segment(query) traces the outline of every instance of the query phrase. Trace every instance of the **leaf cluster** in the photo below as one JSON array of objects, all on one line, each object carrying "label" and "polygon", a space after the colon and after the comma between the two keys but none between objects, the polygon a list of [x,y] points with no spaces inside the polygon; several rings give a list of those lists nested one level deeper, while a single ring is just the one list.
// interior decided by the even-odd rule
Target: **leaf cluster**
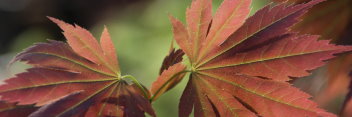
[{"label": "leaf cluster", "polygon": [[34,66],[26,71],[6,80],[4,84],[0,86],[0,116],[20,117],[24,116],[37,117],[121,117],[143,117],[146,113],[152,116],[156,116],[151,103],[156,100],[164,93],[176,86],[185,76],[189,76],[187,84],[180,99],[179,112],[179,117],[189,117],[193,110],[195,117],[208,117],[263,116],[273,117],[292,116],[335,116],[335,115],[320,109],[316,103],[310,100],[310,95],[292,86],[287,82],[295,78],[302,77],[310,75],[309,71],[324,65],[326,60],[333,58],[335,54],[351,51],[352,47],[329,44],[328,40],[318,41],[319,36],[299,33],[291,30],[291,27],[298,23],[300,17],[306,13],[308,9],[325,0],[314,0],[305,3],[290,5],[283,3],[267,5],[252,16],[249,16],[251,0],[224,0],[214,15],[212,15],[212,0],[194,0],[186,12],[186,25],[170,15],[170,20],[173,27],[174,39],[181,49],[176,49],[172,46],[168,54],[165,58],[160,69],[158,77],[149,90],[139,82],[132,75],[121,75],[115,49],[107,29],[105,27],[99,41],[87,30],[77,25],[72,25],[51,17],[48,18],[55,23],[63,30],[63,35],[67,38],[67,43],[50,40],[46,43],[38,43],[18,54],[12,62],[21,61]]}]

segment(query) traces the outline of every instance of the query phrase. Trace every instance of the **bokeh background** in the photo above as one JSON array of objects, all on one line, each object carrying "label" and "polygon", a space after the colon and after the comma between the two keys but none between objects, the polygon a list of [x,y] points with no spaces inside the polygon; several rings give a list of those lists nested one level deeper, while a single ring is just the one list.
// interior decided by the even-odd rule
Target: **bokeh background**
[{"label": "bokeh background", "polygon": [[[65,41],[60,29],[53,23],[48,20],[46,16],[49,16],[64,20],[69,23],[75,23],[92,31],[95,37],[99,37],[105,24],[110,32],[118,54],[121,69],[123,74],[129,74],[134,76],[149,89],[153,81],[157,78],[159,69],[163,59],[168,53],[172,37],[172,32],[170,23],[167,16],[170,14],[185,22],[185,10],[190,4],[192,0],[96,0],[0,0],[0,80],[12,77],[15,73],[23,72],[26,68],[31,67],[21,63],[16,63],[8,68],[7,65],[11,58],[21,51],[34,43],[43,42],[50,39]],[[177,116],[178,101],[185,86],[185,80],[170,91],[161,96],[158,100],[152,104],[158,116],[163,117],[172,117]],[[252,7],[252,14],[266,4],[270,2],[269,0],[253,0]],[[305,80],[297,85],[303,89],[310,90],[310,93],[320,89],[322,84],[320,80],[318,84],[313,84],[319,86],[311,88],[312,84],[304,84]],[[335,104],[338,106],[326,107],[331,111],[337,113],[344,98],[339,98]],[[219,6],[222,0],[213,0],[214,10]],[[315,73],[315,78],[321,74]],[[319,70],[324,73],[324,68]]]}]

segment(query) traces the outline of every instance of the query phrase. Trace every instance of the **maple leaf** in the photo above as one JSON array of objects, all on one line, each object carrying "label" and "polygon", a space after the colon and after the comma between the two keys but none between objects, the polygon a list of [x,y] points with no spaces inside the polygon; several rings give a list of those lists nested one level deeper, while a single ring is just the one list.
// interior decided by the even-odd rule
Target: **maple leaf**
[{"label": "maple leaf", "polygon": [[23,117],[27,116],[31,113],[37,110],[38,108],[39,107],[35,107],[32,105],[16,105],[16,103],[10,103],[2,101],[0,101],[0,116],[3,117]]},{"label": "maple leaf", "polygon": [[[144,116],[144,111],[155,117],[155,115],[148,100],[149,96],[149,92],[129,75],[121,76],[116,54],[115,50],[106,27],[101,36],[100,43],[94,38],[90,32],[77,25],[73,26],[57,19],[49,17],[49,19],[56,23],[64,31],[63,33],[67,40],[68,44],[62,42],[50,40],[48,43],[38,43],[16,56],[13,61],[23,61],[34,66],[25,72],[18,74],[14,77],[6,80],[4,84],[0,86],[0,90],[1,100],[5,100],[11,102],[18,102],[19,105],[34,104],[37,106],[44,106],[30,116],[36,117],[45,116],[49,113],[50,116],[84,116],[88,117],[93,116],[114,116],[139,117]],[[128,84],[125,78],[132,78],[135,84]]]},{"label": "maple leaf", "polygon": [[178,74],[185,72],[191,72],[189,80],[180,100],[179,111],[179,116],[184,117],[189,116],[193,109],[195,117],[210,116],[307,116],[335,116],[318,108],[316,103],[308,99],[311,96],[303,92],[287,83],[292,77],[302,77],[310,74],[308,71],[324,65],[324,61],[334,57],[333,54],[350,51],[352,48],[345,46],[336,46],[328,43],[330,41],[316,41],[320,36],[312,35],[301,35],[289,30],[310,7],[323,1],[324,0],[314,0],[305,4],[289,5],[282,4],[266,6],[247,19],[251,0],[224,0],[213,17],[211,14],[211,0],[194,0],[191,6],[186,12],[186,16],[187,26],[183,25],[180,21],[172,17],[170,18],[173,25],[174,38],[180,47],[185,53],[190,61],[190,65],[184,70],[180,69],[171,71],[165,71],[167,75],[161,75],[155,83],[165,83],[165,79],[169,81]]},{"label": "maple leaf", "polygon": [[[348,44],[348,39],[341,38],[345,34],[351,34],[347,32],[348,24],[352,24],[352,14],[351,16],[352,7],[350,7],[352,4],[352,0],[330,0],[316,5],[312,8],[302,17],[302,21],[293,27],[291,28],[296,31],[300,31],[300,33],[317,34],[321,35],[323,37],[320,39],[329,39],[332,43],[339,44]],[[350,79],[348,75],[349,74],[352,62],[350,60],[352,56],[350,55],[346,55],[344,56],[340,56],[333,60],[328,62],[327,68],[327,72],[324,73],[326,77],[318,77],[322,80],[327,81],[326,86],[318,92],[318,93],[314,98],[319,105],[323,107],[330,105],[329,103],[341,95],[343,95],[348,91],[346,91]],[[306,2],[312,0],[289,0],[286,2],[299,3]],[[282,0],[272,0],[278,2],[285,2]],[[332,18],[325,18],[327,17],[334,17]],[[310,85],[306,87],[312,87]]]}]

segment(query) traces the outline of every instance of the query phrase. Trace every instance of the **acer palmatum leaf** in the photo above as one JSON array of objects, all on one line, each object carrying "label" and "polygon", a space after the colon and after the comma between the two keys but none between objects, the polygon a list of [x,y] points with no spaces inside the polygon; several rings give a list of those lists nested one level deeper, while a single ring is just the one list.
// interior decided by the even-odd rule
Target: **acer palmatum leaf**
[{"label": "acer palmatum leaf", "polygon": [[[328,41],[316,41],[320,36],[312,35],[301,35],[288,29],[299,21],[299,17],[306,13],[308,9],[325,0],[314,0],[308,3],[293,5],[280,4],[276,5],[269,5],[261,9],[255,14],[247,19],[251,0],[224,0],[213,18],[211,15],[211,0],[194,0],[191,6],[186,13],[187,25],[183,25],[181,22],[174,18],[170,17],[173,26],[174,38],[181,48],[187,55],[190,63],[186,70],[179,70],[173,73],[173,75],[183,72],[191,72],[190,78],[185,90],[181,98],[179,108],[179,116],[186,117],[190,115],[193,109],[195,117],[212,116],[263,116],[267,117],[298,116],[336,116],[318,108],[317,104],[310,100],[310,95],[303,92],[287,83],[291,77],[301,77],[309,75],[308,70],[312,70],[325,64],[324,61],[334,57],[333,54],[351,51],[352,47],[331,45]],[[162,82],[163,78],[153,83]]]},{"label": "acer palmatum leaf", "polygon": [[[51,113],[51,116],[64,116],[68,115],[73,116],[125,116],[127,117],[144,116],[144,111],[153,116],[155,116],[148,99],[148,92],[139,83],[130,85],[125,83],[124,79],[130,76],[121,76],[114,47],[111,40],[108,32],[105,27],[99,43],[90,32],[76,25],[74,26],[53,18],[48,17],[54,22],[59,25],[64,32],[63,33],[67,39],[68,45],[65,43],[51,40],[47,43],[39,43],[25,50],[14,58],[13,62],[20,60],[34,66],[25,72],[18,74],[14,77],[6,80],[4,84],[0,86],[0,92],[1,100],[5,100],[11,102],[18,102],[19,105],[34,104],[37,106],[44,106],[34,116],[47,116],[40,113]],[[103,100],[113,100],[119,102],[122,100],[129,102],[127,103],[113,104]],[[137,101],[130,103],[132,99]]]},{"label": "acer palmatum leaf", "polygon": [[37,110],[38,108],[39,107],[35,107],[32,105],[16,105],[16,103],[9,103],[4,101],[0,101],[0,117],[25,117],[29,115],[31,113]]},{"label": "acer palmatum leaf", "polygon": [[[323,36],[319,39],[329,39],[332,43],[345,45],[348,39],[342,38],[343,34],[351,34],[348,31],[349,24],[352,24],[352,6],[351,8],[352,2],[351,0],[328,0],[313,7],[302,17],[302,21],[295,25],[292,30],[298,31],[302,34],[317,34]],[[345,55],[344,56],[340,56],[333,60],[328,62],[327,68],[327,72],[323,73],[325,77],[319,77],[318,79],[327,81],[326,85],[315,95],[314,100],[322,107],[328,106],[331,101],[341,95],[347,92],[348,83],[350,79],[348,75],[351,69],[352,60],[351,62],[352,55]],[[310,0],[272,0],[278,2],[289,2],[298,3],[312,1]],[[325,18],[327,17],[333,17],[331,18]],[[310,86],[310,83],[306,83],[309,85]]]}]

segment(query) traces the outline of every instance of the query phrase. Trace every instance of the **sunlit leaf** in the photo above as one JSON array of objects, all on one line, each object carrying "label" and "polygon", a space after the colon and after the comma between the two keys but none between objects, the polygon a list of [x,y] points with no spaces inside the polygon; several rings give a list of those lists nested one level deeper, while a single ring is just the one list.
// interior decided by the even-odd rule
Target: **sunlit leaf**
[{"label": "sunlit leaf", "polygon": [[[171,21],[173,25],[175,40],[190,59],[190,65],[187,71],[191,73],[189,81],[180,100],[179,111],[179,116],[184,117],[189,116],[193,109],[195,117],[212,116],[268,116],[272,117],[291,116],[335,116],[318,108],[317,104],[310,100],[310,95],[303,92],[287,83],[293,77],[302,77],[311,74],[307,72],[325,64],[324,61],[333,58],[335,54],[351,50],[351,47],[333,45],[326,41],[317,41],[320,36],[312,35],[302,35],[292,31],[289,29],[298,22],[300,17],[311,7],[323,1],[324,0],[314,0],[308,3],[293,5],[280,4],[276,5],[269,5],[261,9],[255,14],[247,19],[251,0],[224,0],[212,20],[208,18],[210,13],[204,9],[211,9],[211,0],[195,0],[188,11],[197,11],[203,15],[187,13],[187,25],[186,27],[179,21],[171,17]],[[197,36],[190,36],[186,34],[194,34]],[[194,53],[187,54],[190,50]],[[240,10],[240,13],[233,11]],[[196,21],[199,25],[194,25]],[[209,28],[205,32],[205,27]],[[223,31],[221,27],[226,27]]]}]

